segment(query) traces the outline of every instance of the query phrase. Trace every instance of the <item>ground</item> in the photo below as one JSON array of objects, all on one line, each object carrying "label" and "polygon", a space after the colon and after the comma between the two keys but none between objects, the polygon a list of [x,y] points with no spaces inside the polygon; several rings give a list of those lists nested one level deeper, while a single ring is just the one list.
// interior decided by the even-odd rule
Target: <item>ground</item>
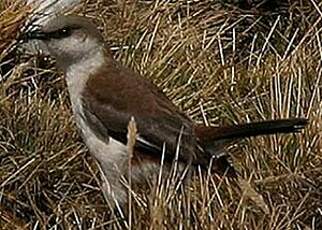
[{"label": "ground", "polygon": [[108,208],[100,189],[101,184],[98,170],[76,130],[63,77],[54,67],[53,60],[46,60],[42,57],[30,56],[15,50],[16,39],[29,9],[16,2],[6,0],[0,3],[0,72],[1,76],[0,91],[0,229],[35,228],[68,228],[89,229],[118,228],[129,225],[137,229],[322,229],[322,146],[320,138],[322,109],[321,98],[322,50],[321,35],[322,3],[316,0],[304,1],[265,1],[264,5],[253,1],[87,1],[75,11],[91,17],[103,33],[116,58],[159,86],[169,97],[177,105],[195,121],[209,125],[228,124],[269,119],[295,117],[307,117],[310,123],[305,130],[297,134],[250,138],[236,144],[227,149],[239,174],[238,186],[225,178],[196,176],[193,182],[184,188],[166,180],[152,182],[153,193],[134,196],[132,204],[132,220],[122,220],[109,217]]}]

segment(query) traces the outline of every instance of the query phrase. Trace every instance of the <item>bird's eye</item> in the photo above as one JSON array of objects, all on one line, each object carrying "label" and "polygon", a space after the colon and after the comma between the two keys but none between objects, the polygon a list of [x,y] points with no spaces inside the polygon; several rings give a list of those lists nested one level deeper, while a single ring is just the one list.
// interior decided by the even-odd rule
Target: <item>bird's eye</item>
[{"label": "bird's eye", "polygon": [[71,29],[66,27],[66,28],[61,29],[59,32],[61,35],[61,37],[66,37],[71,35]]},{"label": "bird's eye", "polygon": [[70,28],[65,27],[65,28],[57,30],[52,32],[48,32],[46,33],[48,38],[57,39],[66,38],[64,37],[69,37],[72,33],[72,29]]}]

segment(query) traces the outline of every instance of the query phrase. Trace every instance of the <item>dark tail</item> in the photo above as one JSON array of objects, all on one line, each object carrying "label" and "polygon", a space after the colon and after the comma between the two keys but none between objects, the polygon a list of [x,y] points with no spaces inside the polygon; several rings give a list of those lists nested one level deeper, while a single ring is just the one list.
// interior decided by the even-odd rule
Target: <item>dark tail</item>
[{"label": "dark tail", "polygon": [[291,119],[286,119],[263,121],[259,122],[255,122],[244,124],[227,126],[219,127],[196,127],[195,131],[198,138],[201,143],[206,144],[212,142],[220,141],[225,140],[233,140],[241,138],[249,137],[253,136],[273,134],[278,133],[289,133],[298,132],[302,129],[308,124],[308,120],[304,118],[295,118]]},{"label": "dark tail", "polygon": [[205,151],[203,155],[202,153],[196,161],[196,163],[207,168],[207,164],[211,157],[215,156],[213,163],[213,168],[212,170],[218,174],[225,174],[231,177],[235,177],[237,173],[236,172],[231,164],[229,163],[228,156],[223,149],[226,145],[234,141],[239,139],[253,136],[274,134],[277,133],[289,133],[298,132],[302,129],[308,124],[308,120],[303,118],[295,118],[293,119],[285,119],[256,122],[245,124],[227,126],[217,127],[211,127],[199,126],[195,127],[195,132],[199,143]]}]

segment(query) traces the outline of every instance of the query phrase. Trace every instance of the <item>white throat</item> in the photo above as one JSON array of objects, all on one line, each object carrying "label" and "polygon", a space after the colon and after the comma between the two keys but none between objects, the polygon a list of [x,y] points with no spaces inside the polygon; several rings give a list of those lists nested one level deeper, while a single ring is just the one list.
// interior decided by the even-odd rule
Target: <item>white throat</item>
[{"label": "white throat", "polygon": [[[73,111],[76,123],[81,132],[85,142],[91,153],[98,161],[104,171],[106,177],[111,181],[118,179],[112,169],[115,168],[115,162],[119,163],[120,168],[127,159],[127,146],[118,141],[111,138],[110,137],[108,142],[103,141],[97,137],[94,131],[89,126],[81,115],[84,114],[82,103],[82,93],[90,76],[96,73],[104,63],[105,58],[104,57],[105,54],[102,48],[102,50],[83,58],[83,60],[70,66],[65,73]],[[108,157],[106,157],[108,153]]]},{"label": "white throat", "polygon": [[86,83],[91,75],[96,73],[103,64],[104,66],[104,53],[103,49],[100,49],[90,55],[88,55],[83,58],[78,62],[70,66],[66,69],[65,74],[66,79],[72,105],[75,110],[74,106],[81,105],[80,101],[82,93],[86,85]]}]

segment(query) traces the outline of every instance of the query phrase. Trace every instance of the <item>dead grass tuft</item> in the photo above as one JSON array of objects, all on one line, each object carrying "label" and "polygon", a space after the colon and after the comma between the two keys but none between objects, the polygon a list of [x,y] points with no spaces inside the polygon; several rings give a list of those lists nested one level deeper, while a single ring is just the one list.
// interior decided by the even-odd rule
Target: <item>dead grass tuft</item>
[{"label": "dead grass tuft", "polygon": [[[254,1],[101,1],[89,0],[81,11],[95,21],[111,46],[116,58],[158,84],[173,101],[196,121],[208,124],[233,123],[266,119],[302,116],[310,118],[310,125],[300,134],[252,138],[229,148],[240,177],[239,183],[207,175],[195,175],[194,181],[184,189],[180,183],[180,178],[172,181],[161,177],[151,183],[151,194],[132,194],[131,225],[138,229],[295,229],[322,229],[322,190],[321,119],[322,115],[321,92],[321,65],[322,51],[321,35],[322,3],[316,0],[304,1],[267,1],[275,4],[261,5]],[[10,51],[22,22],[29,10],[13,1],[1,1],[0,6],[0,65],[2,80],[0,86],[0,227],[4,229],[41,228],[118,229],[129,224],[128,220],[122,220],[109,216],[108,207],[100,190],[99,172],[78,135],[74,124],[64,81],[50,63],[34,58],[18,58]]]}]

